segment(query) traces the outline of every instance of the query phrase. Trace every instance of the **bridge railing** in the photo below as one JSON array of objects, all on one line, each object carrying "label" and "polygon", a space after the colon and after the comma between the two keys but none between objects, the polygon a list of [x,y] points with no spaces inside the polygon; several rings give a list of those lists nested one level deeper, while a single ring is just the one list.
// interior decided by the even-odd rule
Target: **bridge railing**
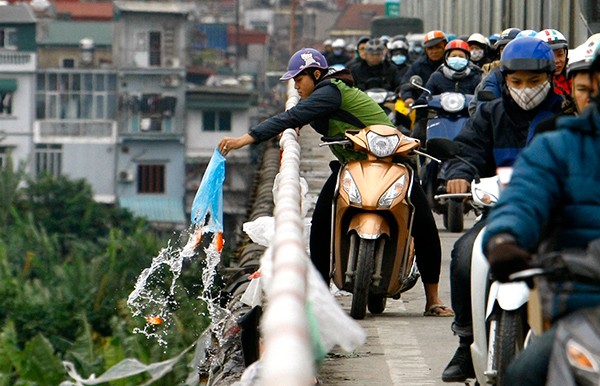
[{"label": "bridge railing", "polygon": [[[303,238],[304,221],[301,209],[300,159],[301,150],[296,129],[286,129],[283,134],[280,141],[282,152],[279,180],[279,187],[274,197],[275,238],[273,248],[273,273],[271,281],[266,291],[266,305],[262,323],[264,341],[262,386],[286,385],[291,386],[305,386],[314,384],[315,374],[315,362],[311,344],[306,305],[307,295],[308,259]],[[291,80],[288,85],[288,98],[286,104],[286,110],[297,104],[299,99]]]}]

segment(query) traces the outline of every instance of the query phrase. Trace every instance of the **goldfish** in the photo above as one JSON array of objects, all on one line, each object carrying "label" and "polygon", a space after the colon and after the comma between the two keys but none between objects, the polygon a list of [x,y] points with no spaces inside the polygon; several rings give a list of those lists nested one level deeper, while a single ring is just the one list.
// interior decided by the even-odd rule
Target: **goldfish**
[{"label": "goldfish", "polygon": [[218,232],[215,236],[215,245],[217,252],[221,252],[223,248],[224,241],[222,232]]},{"label": "goldfish", "polygon": [[148,323],[154,325],[159,325],[163,323],[164,321],[161,317],[157,315],[155,315],[146,317],[145,318],[147,322]]}]

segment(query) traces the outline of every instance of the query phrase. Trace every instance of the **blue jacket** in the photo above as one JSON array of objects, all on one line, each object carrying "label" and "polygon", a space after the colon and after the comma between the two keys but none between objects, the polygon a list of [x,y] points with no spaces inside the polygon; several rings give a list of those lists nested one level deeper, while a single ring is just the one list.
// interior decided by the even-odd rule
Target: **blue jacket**
[{"label": "blue jacket", "polygon": [[[518,155],[534,135],[536,126],[542,121],[562,112],[561,107],[563,98],[555,94],[550,90],[545,100],[537,107],[529,111],[522,110],[509,96],[507,90],[503,88],[502,97],[482,105],[466,123],[454,140],[459,144],[461,156],[477,168],[477,174],[481,177],[488,177],[496,175],[496,168],[502,166],[512,166]],[[470,181],[474,178],[476,170],[459,160],[449,160],[448,179],[463,179]]]},{"label": "blue jacket", "polygon": [[502,90],[505,85],[504,79],[502,75],[500,67],[495,67],[488,73],[483,76],[479,84],[474,91],[475,97],[471,101],[469,108],[470,113],[472,116],[481,104],[501,97]]},{"label": "blue jacket", "polygon": [[590,241],[600,237],[600,112],[598,107],[591,105],[581,116],[560,118],[557,123],[559,130],[538,135],[522,154],[515,165],[509,186],[503,191],[500,199],[492,210],[488,221],[483,246],[494,235],[501,233],[511,233],[516,239],[518,244],[530,251],[534,251],[543,236],[544,228],[554,216],[558,215],[560,219],[556,248],[585,248]]}]

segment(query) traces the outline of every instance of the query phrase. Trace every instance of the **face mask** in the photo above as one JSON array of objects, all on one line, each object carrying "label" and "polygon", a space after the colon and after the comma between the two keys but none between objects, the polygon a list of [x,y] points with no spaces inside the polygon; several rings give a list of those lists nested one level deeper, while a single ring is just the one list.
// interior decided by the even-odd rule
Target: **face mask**
[{"label": "face mask", "polygon": [[547,81],[542,84],[536,87],[532,88],[523,88],[519,89],[508,87],[510,95],[515,102],[524,110],[531,110],[541,104],[546,97],[551,87],[550,82]]},{"label": "face mask", "polygon": [[413,51],[417,54],[421,54],[423,51],[423,47],[419,46],[415,46],[413,49]]},{"label": "face mask", "polygon": [[471,58],[473,61],[477,61],[481,60],[484,56],[484,51],[480,49],[472,49],[471,52]]},{"label": "face mask", "polygon": [[467,67],[468,63],[468,59],[460,57],[451,57],[447,59],[447,66],[456,71],[461,71],[465,69]]},{"label": "face mask", "polygon": [[405,55],[395,55],[390,59],[397,65],[401,65],[405,63],[407,58]]},{"label": "face mask", "polygon": [[334,48],[333,51],[334,55],[338,56],[342,55],[343,51],[343,49],[339,48]]}]

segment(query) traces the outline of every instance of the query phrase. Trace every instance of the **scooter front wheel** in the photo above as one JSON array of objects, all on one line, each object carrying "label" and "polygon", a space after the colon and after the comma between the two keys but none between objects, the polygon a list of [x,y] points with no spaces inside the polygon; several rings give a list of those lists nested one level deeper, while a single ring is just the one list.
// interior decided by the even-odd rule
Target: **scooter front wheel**
[{"label": "scooter front wheel", "polygon": [[[354,289],[350,314],[353,319],[362,319],[365,317],[366,313],[368,298],[374,267],[376,240],[359,239],[358,252],[354,280]],[[355,253],[353,250],[351,253]]]},{"label": "scooter front wheel", "polygon": [[517,354],[523,350],[527,327],[525,320],[525,309],[522,307],[518,309],[509,311],[505,310],[500,310],[499,321],[497,328],[497,334],[495,342],[494,352],[496,357],[495,363],[496,371],[496,385],[504,385],[506,372],[507,367]]},{"label": "scooter front wheel", "polygon": [[464,202],[453,199],[449,199],[446,206],[446,211],[444,214],[444,224],[448,231],[455,233],[463,232],[464,226]]}]

